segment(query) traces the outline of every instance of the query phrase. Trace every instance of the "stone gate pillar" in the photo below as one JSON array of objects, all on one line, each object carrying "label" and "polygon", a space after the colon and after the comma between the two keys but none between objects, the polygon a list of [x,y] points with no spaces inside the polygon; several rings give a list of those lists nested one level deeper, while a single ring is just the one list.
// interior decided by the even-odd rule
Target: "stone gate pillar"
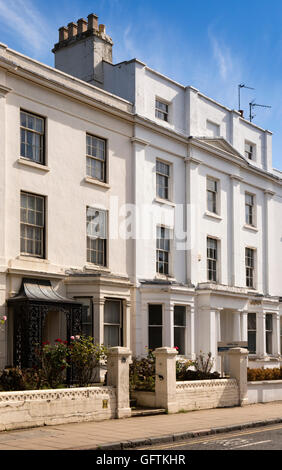
[{"label": "stone gate pillar", "polygon": [[240,406],[244,406],[244,405],[248,404],[248,398],[247,375],[247,368],[248,350],[238,347],[237,348],[233,348],[229,350],[228,354],[229,360],[229,369],[230,377],[236,379],[238,383],[239,391],[239,402]]},{"label": "stone gate pillar", "polygon": [[174,413],[178,412],[178,406],[176,398],[176,362],[177,350],[174,348],[163,347],[161,348],[157,348],[153,353],[156,359],[156,381],[155,385],[156,405],[157,407],[164,408],[170,413]]},{"label": "stone gate pillar", "polygon": [[128,348],[120,347],[113,347],[109,349],[107,365],[108,368],[107,373],[107,385],[112,386],[116,388],[116,397],[117,403],[116,412],[117,418],[126,418],[131,416],[130,400],[129,393],[129,366],[131,358],[131,352]]}]

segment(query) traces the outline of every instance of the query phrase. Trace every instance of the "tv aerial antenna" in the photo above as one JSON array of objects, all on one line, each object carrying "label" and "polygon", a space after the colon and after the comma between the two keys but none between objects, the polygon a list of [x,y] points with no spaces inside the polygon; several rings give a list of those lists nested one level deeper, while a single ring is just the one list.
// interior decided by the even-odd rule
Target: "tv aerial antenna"
[{"label": "tv aerial antenna", "polygon": [[241,109],[241,89],[244,88],[245,88],[253,90],[255,89],[250,87],[243,84],[239,84],[238,87],[238,109],[240,113]]},{"label": "tv aerial antenna", "polygon": [[255,116],[255,115],[252,114],[253,108],[256,107],[271,108],[271,106],[258,104],[254,102],[254,99],[253,101],[249,103],[250,111],[250,113],[249,118],[251,123],[252,121]]}]

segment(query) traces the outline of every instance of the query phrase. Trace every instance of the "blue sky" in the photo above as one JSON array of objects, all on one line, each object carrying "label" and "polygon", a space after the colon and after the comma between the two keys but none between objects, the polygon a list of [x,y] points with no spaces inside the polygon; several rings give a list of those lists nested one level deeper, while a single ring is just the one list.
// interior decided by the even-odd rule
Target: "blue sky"
[{"label": "blue sky", "polygon": [[243,89],[241,93],[241,107],[245,112],[245,116],[249,117],[249,102],[253,100],[258,104],[269,105],[272,109],[256,107],[254,111],[254,123],[273,132],[273,166],[282,170],[282,0],[271,0],[266,4],[265,0],[201,0],[197,2],[189,0],[48,0],[0,0],[0,42],[7,44],[11,48],[47,64],[53,66],[54,60],[51,50],[58,39],[58,28],[89,14],[96,13],[99,17],[99,22],[106,25],[107,31],[114,41],[114,63],[135,58],[143,61],[149,66],[185,85],[192,85],[210,97],[231,108],[238,109],[238,83],[244,83],[256,90]]}]

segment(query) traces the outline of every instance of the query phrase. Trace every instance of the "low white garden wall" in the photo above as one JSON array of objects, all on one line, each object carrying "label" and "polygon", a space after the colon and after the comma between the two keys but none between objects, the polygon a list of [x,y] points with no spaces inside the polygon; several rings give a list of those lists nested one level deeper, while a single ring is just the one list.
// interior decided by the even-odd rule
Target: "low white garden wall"
[{"label": "low white garden wall", "polygon": [[99,421],[114,418],[116,418],[116,392],[114,387],[90,387],[85,388],[46,390],[15,392],[0,392],[0,431],[50,425],[81,422],[86,421]]},{"label": "low white garden wall", "polygon": [[239,406],[239,388],[236,379],[216,379],[214,380],[193,381],[177,382],[176,387],[176,397],[179,411],[186,411],[191,410],[206,409]]},{"label": "low white garden wall", "polygon": [[273,381],[256,381],[248,382],[248,404],[262,403],[274,401],[278,401],[282,400],[282,380],[277,380]]},{"label": "low white garden wall", "polygon": [[141,391],[134,391],[132,394],[132,398],[137,400],[137,405],[141,407],[150,408],[156,408],[156,396],[155,392]]},{"label": "low white garden wall", "polygon": [[[239,406],[239,391],[236,379],[222,379],[214,380],[190,381],[176,382],[176,399],[178,411],[183,411],[227,407]],[[157,407],[158,399],[155,392],[135,391],[132,395],[137,401],[138,406],[141,406],[151,408]]]}]

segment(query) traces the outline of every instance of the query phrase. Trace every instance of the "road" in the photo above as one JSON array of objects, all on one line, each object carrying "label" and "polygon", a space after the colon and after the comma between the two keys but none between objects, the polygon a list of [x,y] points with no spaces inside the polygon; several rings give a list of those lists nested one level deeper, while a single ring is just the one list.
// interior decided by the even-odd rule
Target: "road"
[{"label": "road", "polygon": [[[151,446],[147,447],[147,450],[166,450],[170,451],[193,450],[233,450],[282,450],[282,424],[249,429],[234,432],[208,436],[175,442],[176,443],[161,444],[157,446]],[[140,450],[145,450],[145,448],[141,448]]]}]

